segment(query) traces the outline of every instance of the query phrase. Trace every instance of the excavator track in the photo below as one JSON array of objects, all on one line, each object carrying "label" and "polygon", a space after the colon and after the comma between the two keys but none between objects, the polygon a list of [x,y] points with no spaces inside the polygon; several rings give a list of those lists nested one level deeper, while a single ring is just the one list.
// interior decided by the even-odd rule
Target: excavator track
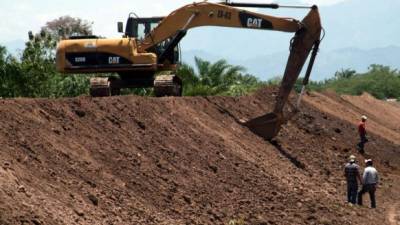
[{"label": "excavator track", "polygon": [[156,97],[169,96],[182,96],[182,82],[180,78],[178,76],[174,75],[160,75],[155,78],[154,83],[154,92]]},{"label": "excavator track", "polygon": [[94,78],[90,78],[90,95],[93,97],[105,97],[109,96],[118,95],[120,94],[120,89],[116,87],[115,86],[116,80],[112,78],[106,77],[92,77]]}]

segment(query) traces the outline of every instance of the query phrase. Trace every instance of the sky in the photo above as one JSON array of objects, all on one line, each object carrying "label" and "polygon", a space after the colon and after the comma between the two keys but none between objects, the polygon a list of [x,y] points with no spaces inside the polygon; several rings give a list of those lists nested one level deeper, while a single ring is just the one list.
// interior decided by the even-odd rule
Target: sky
[{"label": "sky", "polygon": [[[28,31],[37,32],[46,22],[64,15],[69,15],[73,17],[78,17],[88,21],[93,22],[94,33],[102,36],[111,37],[118,37],[116,22],[120,21],[125,21],[130,12],[134,12],[140,16],[155,16],[166,15],[170,12],[184,5],[192,3],[194,0],[120,0],[116,1],[102,0],[88,0],[84,1],[78,0],[43,0],[39,1],[25,0],[9,1],[11,0],[0,0],[0,14],[2,19],[0,21],[0,44],[20,40],[26,40]],[[332,5],[347,0],[299,0],[304,4]],[[251,0],[247,1],[237,0],[233,2],[257,2],[270,3],[273,1],[257,0]],[[298,4],[298,1],[292,0],[278,1],[287,4]]]}]

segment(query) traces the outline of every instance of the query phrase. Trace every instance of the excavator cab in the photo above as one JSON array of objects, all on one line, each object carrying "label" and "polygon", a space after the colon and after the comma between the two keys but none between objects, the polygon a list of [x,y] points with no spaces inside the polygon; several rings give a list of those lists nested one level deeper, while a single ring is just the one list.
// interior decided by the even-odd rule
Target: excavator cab
[{"label": "excavator cab", "polygon": [[156,27],[157,27],[160,22],[163,18],[164,17],[158,17],[140,18],[132,16],[135,15],[134,13],[130,13],[128,18],[125,30],[125,35],[128,37],[136,38],[140,40],[143,40],[147,34],[148,34]]},{"label": "excavator cab", "polygon": [[[130,13],[126,23],[125,32],[123,32],[122,28],[123,26],[122,22],[118,22],[118,32],[125,34],[126,37],[134,38],[139,41],[143,40],[149,35],[152,30],[158,26],[160,22],[165,18],[163,17],[151,17],[141,18],[137,17],[135,13]],[[180,64],[180,48],[179,43],[173,50],[165,56],[169,63],[170,64]],[[165,52],[168,46],[172,39],[170,38],[166,40],[153,47],[150,51],[156,53],[156,55],[160,55]]]}]

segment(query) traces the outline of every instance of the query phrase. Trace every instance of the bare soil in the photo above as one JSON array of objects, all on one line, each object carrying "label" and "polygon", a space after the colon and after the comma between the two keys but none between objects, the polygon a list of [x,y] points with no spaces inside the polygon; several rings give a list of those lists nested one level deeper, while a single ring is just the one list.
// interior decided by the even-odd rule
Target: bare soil
[{"label": "bare soil", "polygon": [[[238,97],[207,97],[151,98],[128,96],[101,98],[82,97],[61,99],[18,99],[0,100],[0,224],[66,225],[83,224],[119,225],[134,224],[355,224],[398,224],[400,220],[399,209],[400,187],[400,108],[365,95],[357,97],[341,96],[331,93],[309,93],[305,97],[301,112],[285,125],[276,139],[270,142],[264,140],[247,129],[238,121],[252,119],[272,110],[276,89],[264,89],[250,96]],[[377,193],[377,210],[370,209],[367,195],[364,207],[347,205],[346,201],[343,168],[350,154],[356,155],[361,165],[364,158],[373,158],[382,180]],[[355,148],[358,139],[356,125],[361,114],[366,114],[369,118],[367,127],[371,140],[366,146],[366,155],[359,155]]]}]

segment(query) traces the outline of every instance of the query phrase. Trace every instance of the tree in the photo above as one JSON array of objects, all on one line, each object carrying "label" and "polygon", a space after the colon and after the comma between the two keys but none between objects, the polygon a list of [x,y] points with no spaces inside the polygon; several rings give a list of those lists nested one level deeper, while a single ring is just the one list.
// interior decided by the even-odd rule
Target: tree
[{"label": "tree", "polygon": [[87,35],[92,33],[91,24],[78,18],[73,18],[69,16],[65,16],[49,22],[38,33],[28,32],[29,39],[26,43],[21,56],[19,59],[7,54],[6,49],[0,46],[0,95],[3,97],[52,97],[75,96],[88,93],[89,87],[88,77],[76,75],[72,76],[65,76],[57,72],[55,66],[55,49],[57,41],[61,38],[75,34],[82,35]]},{"label": "tree", "polygon": [[9,95],[9,85],[10,87],[8,68],[8,59],[6,47],[0,46],[0,96],[4,97],[8,97]]},{"label": "tree", "polygon": [[55,40],[64,39],[69,37],[72,36],[92,35],[92,24],[94,23],[78,18],[74,18],[68,15],[66,15],[53,20],[46,23],[46,25],[42,27],[41,32],[43,32],[47,33]]},{"label": "tree", "polygon": [[195,57],[196,70],[184,63],[179,69],[177,73],[182,78],[184,86],[184,95],[242,95],[258,87],[262,84],[256,77],[248,74],[242,74],[245,72],[245,68],[228,64],[226,60],[220,60],[214,63]]},{"label": "tree", "polygon": [[335,75],[334,75],[336,79],[342,79],[340,78],[348,79],[352,77],[356,74],[356,71],[351,69],[341,69],[341,71],[339,71],[335,72]]},{"label": "tree", "polygon": [[364,73],[356,73],[356,71],[348,69],[340,71],[335,73],[335,78],[333,79],[326,80],[320,83],[316,83],[313,88],[315,90],[327,89],[331,89],[341,94],[359,95],[363,93],[363,92],[367,92],[380,99],[391,98],[400,98],[400,74],[398,70],[393,70],[386,66],[373,64],[369,68],[368,72]]}]

